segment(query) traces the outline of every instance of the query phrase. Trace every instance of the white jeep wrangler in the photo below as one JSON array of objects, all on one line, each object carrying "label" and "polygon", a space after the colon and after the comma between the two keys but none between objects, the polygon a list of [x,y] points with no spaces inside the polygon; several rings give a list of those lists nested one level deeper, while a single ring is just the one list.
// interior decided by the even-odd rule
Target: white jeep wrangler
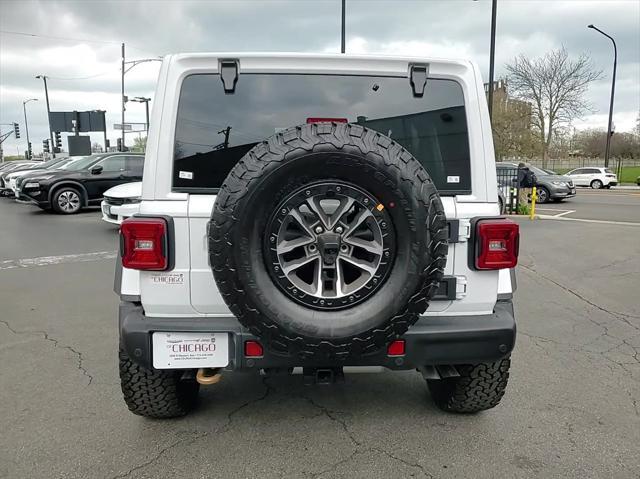
[{"label": "white jeep wrangler", "polygon": [[333,382],[347,366],[380,366],[393,370],[417,369],[424,376],[437,406],[447,411],[474,412],[494,407],[504,394],[516,330],[512,303],[519,238],[518,224],[499,216],[492,136],[482,81],[477,67],[471,62],[414,58],[284,54],[193,54],[165,56],[159,75],[148,141],[139,214],[122,222],[115,290],[120,297],[120,375],[125,400],[131,412],[148,417],[172,417],[186,414],[194,407],[200,385],[216,382],[223,371],[253,371],[264,374],[287,373],[300,367],[309,382]]}]

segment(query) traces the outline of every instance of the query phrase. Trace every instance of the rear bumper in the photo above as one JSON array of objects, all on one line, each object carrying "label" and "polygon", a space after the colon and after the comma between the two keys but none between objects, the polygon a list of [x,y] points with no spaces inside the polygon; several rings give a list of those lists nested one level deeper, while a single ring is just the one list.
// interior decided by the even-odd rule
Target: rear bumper
[{"label": "rear bumper", "polygon": [[358,366],[381,366],[391,369],[413,369],[421,366],[436,365],[470,364],[497,360],[509,355],[515,345],[516,327],[512,301],[501,301],[496,304],[494,314],[479,316],[450,316],[422,318],[401,337],[406,341],[406,354],[401,357],[389,357],[384,350],[365,356],[349,358],[331,363],[314,361],[305,361],[298,358],[275,355],[266,350],[262,358],[246,358],[243,354],[243,343],[248,340],[259,340],[241,325],[234,316],[215,318],[147,318],[141,306],[135,303],[121,302],[119,312],[120,344],[132,360],[147,368],[152,368],[152,333],[157,331],[174,332],[227,332],[230,336],[228,370],[254,370],[264,368]]}]

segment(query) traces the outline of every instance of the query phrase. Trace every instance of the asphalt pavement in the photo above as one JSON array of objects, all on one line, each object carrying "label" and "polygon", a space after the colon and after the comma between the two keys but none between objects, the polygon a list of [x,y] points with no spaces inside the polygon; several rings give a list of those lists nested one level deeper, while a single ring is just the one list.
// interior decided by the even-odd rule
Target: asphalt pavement
[{"label": "asphalt pavement", "polygon": [[603,221],[632,222],[640,223],[640,189],[620,190],[612,189],[594,190],[586,188],[578,188],[576,196],[558,203],[551,202],[537,206],[536,211],[541,214],[569,218],[578,218]]},{"label": "asphalt pavement", "polygon": [[[265,380],[254,374],[226,374],[219,385],[202,389],[200,409],[184,419],[162,421],[144,419],[130,414],[122,401],[117,371],[117,298],[112,292],[116,229],[101,222],[97,211],[66,218],[42,213],[32,207],[0,199],[0,430],[0,478],[238,477],[317,477],[328,478],[427,477],[528,478],[532,477],[637,478],[640,474],[640,305],[637,294],[640,283],[640,226],[563,221],[531,221],[520,218],[522,236],[516,307],[518,334],[509,387],[502,403],[493,410],[472,416],[447,414],[434,408],[419,372],[347,375],[344,385],[304,387],[301,376]],[[588,193],[570,202],[592,202]],[[619,217],[631,222],[633,210]]]}]

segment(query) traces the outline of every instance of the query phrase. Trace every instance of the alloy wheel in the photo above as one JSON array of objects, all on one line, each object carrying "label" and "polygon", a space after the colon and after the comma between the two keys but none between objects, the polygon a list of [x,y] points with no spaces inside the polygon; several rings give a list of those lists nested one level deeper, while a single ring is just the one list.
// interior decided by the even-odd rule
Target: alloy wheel
[{"label": "alloy wheel", "polygon": [[75,191],[67,190],[59,194],[57,200],[58,205],[62,211],[68,213],[72,213],[77,211],[80,207],[80,197]]},{"label": "alloy wheel", "polygon": [[286,294],[302,304],[320,309],[332,309],[351,306],[365,300],[382,284],[393,262],[395,251],[395,235],[390,216],[384,206],[368,193],[354,186],[343,183],[327,182],[306,186],[299,189],[285,199],[277,208],[266,228],[265,255],[271,276]]}]

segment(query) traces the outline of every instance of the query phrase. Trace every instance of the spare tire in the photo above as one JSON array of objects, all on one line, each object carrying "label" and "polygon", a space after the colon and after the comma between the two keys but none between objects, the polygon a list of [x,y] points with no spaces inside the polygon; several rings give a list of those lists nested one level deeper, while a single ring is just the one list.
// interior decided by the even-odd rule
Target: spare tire
[{"label": "spare tire", "polygon": [[386,136],[358,125],[342,123],[315,123],[289,128],[256,145],[232,169],[221,188],[214,206],[208,232],[210,261],[218,288],[233,314],[274,353],[311,360],[342,359],[374,352],[405,332],[426,309],[441,279],[447,256],[447,226],[442,204],[434,184],[420,163],[403,147]]}]

